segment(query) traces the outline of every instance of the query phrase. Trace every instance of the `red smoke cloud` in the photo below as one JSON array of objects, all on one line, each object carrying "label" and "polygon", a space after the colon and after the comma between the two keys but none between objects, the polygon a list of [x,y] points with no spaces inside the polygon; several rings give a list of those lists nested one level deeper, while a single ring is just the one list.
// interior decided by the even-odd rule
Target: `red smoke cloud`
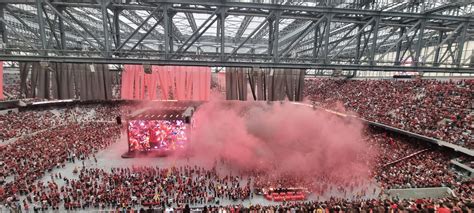
[{"label": "red smoke cloud", "polygon": [[309,107],[297,105],[287,102],[274,102],[270,104],[263,102],[211,101],[200,106],[194,115],[195,127],[192,131],[189,147],[194,157],[204,162],[213,162],[217,159],[225,158],[232,168],[238,170],[262,170],[273,175],[283,174],[309,178],[330,180],[334,183],[343,184],[350,181],[365,179],[369,176],[369,171],[363,136],[363,124],[357,120],[339,117],[321,110],[316,110]]}]

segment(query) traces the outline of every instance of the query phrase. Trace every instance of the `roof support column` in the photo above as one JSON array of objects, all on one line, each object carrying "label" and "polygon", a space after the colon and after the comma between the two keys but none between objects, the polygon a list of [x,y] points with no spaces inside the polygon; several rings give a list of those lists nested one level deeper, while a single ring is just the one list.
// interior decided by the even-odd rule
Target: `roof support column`
[{"label": "roof support column", "polygon": [[220,37],[220,60],[223,61],[224,61],[225,57],[225,26],[226,10],[228,9],[224,8],[221,8],[221,10],[219,14],[220,17],[219,21],[220,31],[218,32]]},{"label": "roof support column", "polygon": [[467,35],[467,30],[469,26],[469,22],[465,22],[462,30],[460,36],[458,46],[458,51],[455,63],[458,67],[461,66],[462,57],[463,55],[464,47]]},{"label": "roof support column", "polygon": [[120,14],[122,10],[120,9],[114,9],[113,14],[114,33],[115,39],[115,48],[118,48],[121,44],[121,40],[120,23]]},{"label": "roof support column", "polygon": [[[356,53],[354,61],[355,64],[359,64],[361,55],[360,51],[360,47],[361,43],[362,33],[360,33],[357,35],[356,46]],[[358,32],[362,30],[362,25],[358,24]]]},{"label": "roof support column", "polygon": [[273,34],[272,39],[272,48],[271,46],[273,57],[273,62],[277,63],[280,61],[279,52],[279,25],[281,12],[280,11],[276,11],[274,15],[273,22],[268,24],[272,25],[273,31],[268,32],[272,34]]},{"label": "roof support column", "polygon": [[110,47],[110,34],[108,26],[107,18],[108,14],[107,8],[110,3],[110,0],[103,0],[99,2],[97,2],[101,4],[102,19],[104,35],[104,43],[105,47],[104,51],[105,51],[103,55],[107,58],[109,58],[111,54]]},{"label": "roof support column", "polygon": [[[332,14],[328,14],[326,17],[325,35],[324,36],[324,45],[323,49],[324,53],[323,54],[324,60],[324,64],[330,64],[330,62],[328,58],[329,41],[330,33],[330,27],[332,18]],[[328,1],[329,3],[329,0]]]},{"label": "roof support column", "polygon": [[399,38],[401,38],[397,41],[396,48],[396,53],[394,65],[400,65],[400,60],[402,48],[402,39],[404,36],[406,29],[405,27],[401,27],[400,30]]},{"label": "roof support column", "polygon": [[420,24],[420,27],[418,37],[417,45],[415,51],[415,55],[414,62],[415,66],[419,66],[423,64],[420,63],[420,58],[423,45],[424,41],[424,31],[426,24],[426,20],[424,19],[423,18]]},{"label": "roof support column", "polygon": [[[63,19],[60,16],[58,19],[58,25],[60,37],[61,50],[65,50],[66,48],[66,42],[65,31],[65,27]],[[58,7],[57,8],[58,12],[63,16],[63,13],[64,7],[60,6]],[[64,52],[63,53],[64,55]]]},{"label": "roof support column", "polygon": [[[435,52],[433,63],[433,66],[439,66],[439,60],[440,52],[440,48],[437,48]],[[442,42],[443,38],[444,32],[440,30],[439,32],[438,39],[437,43],[440,44]]]},{"label": "roof support column", "polygon": [[38,21],[40,37],[41,45],[41,49],[40,53],[42,56],[46,56],[47,55],[46,48],[47,50],[46,45],[47,44],[46,37],[45,26],[43,14],[43,0],[36,0],[36,5]]},{"label": "roof support column", "polygon": [[171,33],[171,19],[168,12],[169,6],[168,4],[165,4],[163,8],[163,14],[164,20],[163,18],[164,23],[164,27],[165,45],[164,43],[165,51],[165,59],[169,59],[170,56],[169,55],[172,50],[171,45],[172,40],[170,35]]},{"label": "roof support column", "polygon": [[[0,34],[2,38],[2,42],[5,46],[8,42],[8,37],[7,39],[8,33],[7,35],[6,25],[2,22],[0,22]],[[0,18],[4,20],[5,19],[4,15],[5,13],[5,9],[7,5],[2,3],[1,5],[0,3]]]},{"label": "roof support column", "polygon": [[379,30],[380,20],[380,16],[377,16],[375,20],[375,22],[373,26],[373,33],[372,46],[370,51],[370,55],[369,61],[371,65],[375,65],[376,64],[374,60],[375,59],[375,55],[377,47],[377,42]]},{"label": "roof support column", "polygon": [[314,59],[313,60],[314,63],[317,63],[317,59],[319,50],[319,48],[318,44],[320,39],[319,36],[320,29],[320,25],[316,25],[314,31],[314,35],[313,44],[312,55]]}]

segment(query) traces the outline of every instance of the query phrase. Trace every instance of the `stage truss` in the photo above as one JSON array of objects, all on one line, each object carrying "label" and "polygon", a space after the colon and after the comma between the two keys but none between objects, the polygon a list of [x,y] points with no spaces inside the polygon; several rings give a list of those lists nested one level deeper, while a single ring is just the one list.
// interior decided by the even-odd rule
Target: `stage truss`
[{"label": "stage truss", "polygon": [[1,60],[22,61],[44,61],[86,63],[214,66],[223,67],[230,66],[272,68],[295,68],[354,71],[359,70],[441,72],[474,73],[473,47],[469,45],[474,38],[473,1],[402,1],[380,0],[369,1],[361,0],[348,1],[330,0],[301,0],[297,1],[261,0],[252,2],[232,0],[222,1],[196,0],[79,0],[75,1],[61,0],[0,0],[0,32],[3,44],[0,54]]}]

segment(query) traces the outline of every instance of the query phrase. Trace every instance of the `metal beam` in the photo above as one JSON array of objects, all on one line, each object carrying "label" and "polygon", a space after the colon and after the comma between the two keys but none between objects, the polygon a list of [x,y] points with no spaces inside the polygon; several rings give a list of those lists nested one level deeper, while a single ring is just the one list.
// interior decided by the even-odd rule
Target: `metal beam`
[{"label": "metal beam", "polygon": [[120,14],[122,10],[118,9],[114,9],[113,12],[113,19],[114,31],[115,49],[116,49],[121,45],[121,41],[120,24]]},{"label": "metal beam", "polygon": [[41,55],[47,55],[46,48],[47,41],[46,40],[46,34],[44,21],[43,12],[43,0],[36,0],[36,5],[37,11],[38,21],[40,32],[39,31],[40,36],[41,48]]},{"label": "metal beam", "polygon": [[243,34],[248,27],[248,26],[251,22],[253,18],[253,16],[245,16],[240,25],[236,33],[235,38],[236,41],[240,40]]},{"label": "metal beam", "polygon": [[[355,64],[359,64],[360,59],[361,57],[360,48],[362,36],[362,34],[359,34],[357,37],[356,50],[355,61],[354,59],[355,63]],[[362,27],[362,25],[357,25],[358,31],[361,31]]]},{"label": "metal beam", "polygon": [[[439,60],[440,52],[440,48],[437,48],[435,52],[434,61],[433,59],[434,66],[439,66]],[[443,31],[439,31],[439,34],[437,44],[441,43],[443,39],[444,32]]]},{"label": "metal beam", "polygon": [[314,58],[314,62],[317,62],[316,58],[318,57],[319,51],[318,43],[319,43],[321,39],[319,38],[320,26],[321,25],[317,25],[314,30],[313,46],[312,49],[312,57]]},{"label": "metal beam", "polygon": [[[209,63],[223,63],[227,60],[245,63],[250,62],[270,64],[275,63],[300,64],[345,64],[349,65],[377,63],[385,65],[392,63],[393,59],[374,60],[373,56],[394,48],[393,44],[409,53],[414,59],[418,56],[422,58],[428,53],[418,49],[427,50],[440,36],[428,36],[434,31],[452,32],[461,22],[474,23],[472,18],[466,17],[430,18],[433,14],[423,14],[426,19],[425,32],[406,41],[405,37],[413,35],[413,32],[402,33],[398,39],[391,35],[394,29],[409,29],[417,21],[422,20],[419,15],[400,10],[399,16],[390,16],[384,11],[361,10],[364,12],[336,7],[325,7],[305,8],[282,5],[276,7],[262,4],[258,7],[253,4],[243,4],[231,1],[209,2],[212,0],[183,1],[159,0],[140,0],[140,4],[118,3],[114,0],[109,6],[105,17],[108,21],[103,21],[103,4],[98,4],[93,0],[62,1],[40,0],[49,2],[58,9],[58,6],[68,7],[69,14],[63,16],[59,21],[71,21],[63,29],[65,40],[75,42],[79,36],[99,51],[92,51],[88,49],[78,50],[74,42],[69,49],[63,48],[62,41],[60,53],[68,53],[86,58],[86,54],[90,54],[94,57],[103,57],[96,54],[106,53],[104,33],[112,31],[109,38],[115,43],[115,47],[122,45],[124,38],[129,36],[135,29],[122,22],[111,21],[116,11],[123,10],[123,15],[133,23],[144,18],[127,18],[128,13],[135,13],[135,10],[149,11],[167,4],[168,9],[158,8],[151,18],[161,17],[163,10],[168,17],[165,37],[153,27],[153,31],[149,30],[152,24],[145,24],[142,29],[148,36],[139,35],[141,30],[129,39],[130,48],[115,57],[122,58],[126,56],[130,58],[157,59],[202,60]],[[258,17],[267,17],[271,14],[281,13],[280,20],[286,21],[265,21],[251,37],[237,39],[224,36],[231,25],[222,20],[225,16],[214,19],[214,15],[199,31],[199,26],[194,27],[192,36],[186,35],[180,41],[179,36],[180,32],[175,29],[172,16],[178,12],[188,14],[185,19],[192,22],[190,15],[196,18],[198,14],[212,14],[223,9],[228,8],[225,15],[237,15],[244,18],[243,23],[236,22],[237,38],[239,33],[244,34],[250,22]],[[38,32],[38,19],[35,19],[36,13],[32,13],[15,3],[11,8],[19,8],[19,16],[29,24],[31,29]],[[366,29],[355,35],[352,28],[366,24],[369,19],[380,16],[379,29]],[[27,54],[39,56],[30,49],[22,50],[18,42],[8,48],[15,51],[9,53],[18,56]],[[441,67],[451,67],[456,60],[451,61],[451,58],[459,56],[459,45],[452,45],[458,50],[447,50],[448,59]],[[24,34],[31,44],[39,45],[40,41],[21,26],[17,31]],[[47,22],[53,30],[51,35],[47,29],[45,36],[50,40],[57,39],[58,25]],[[324,28],[321,23],[316,31],[315,22],[321,19],[322,14],[331,17]],[[212,20],[218,21],[217,32],[210,35],[204,32],[211,27],[215,29],[216,25],[208,25]],[[7,21],[14,27],[19,25],[17,20],[7,16]],[[296,50],[303,53],[295,57],[283,57]],[[469,35],[474,33],[474,29],[467,28],[465,40],[469,40]],[[173,51],[173,42],[179,43],[180,51]],[[203,51],[195,53],[194,46],[200,46]],[[252,54],[241,52],[243,48],[252,50]],[[48,4],[47,14],[55,14]],[[148,50],[141,50],[141,45],[147,45]],[[425,67],[430,66],[431,62],[419,65]],[[287,19],[295,20],[289,26]],[[307,31],[311,31],[311,36],[305,36]],[[466,66],[461,58],[460,66]],[[81,20],[77,25],[74,18]],[[346,42],[350,43],[341,51]],[[178,2],[188,2],[187,6]],[[414,44],[412,49],[405,47]],[[123,26],[125,31],[118,29]],[[356,44],[353,39],[359,39]],[[36,9],[34,0],[32,5]],[[79,23],[84,26],[77,27]],[[165,48],[160,49],[164,43]],[[159,25],[165,25],[164,21]],[[137,25],[142,24],[141,20]]]},{"label": "metal beam", "polygon": [[[90,29],[86,26],[79,20],[69,11],[68,10],[64,10],[65,13],[79,26],[83,29],[85,33],[92,37],[97,43],[99,45],[103,47],[105,47],[105,46],[97,36],[98,35],[96,35],[90,31]],[[61,15],[58,14],[60,14],[56,9],[52,8],[50,8],[54,11],[65,21],[74,29],[75,29],[73,23],[73,22],[67,21],[66,17],[61,14]],[[53,7],[53,5],[49,5],[52,7]],[[86,39],[86,36],[83,37]],[[44,0],[47,1],[49,0]],[[79,32],[78,30],[77,32]]]},{"label": "metal beam", "polygon": [[[119,52],[130,40],[132,38],[137,34],[144,25],[148,23],[148,21],[152,18],[154,13],[159,9],[157,8],[155,8],[148,17],[144,20],[143,20],[141,24],[137,26],[131,34],[127,37],[123,43],[122,42],[118,48],[116,48],[115,52]],[[151,31],[149,30],[148,30],[149,32]]]},{"label": "metal beam", "polygon": [[[206,26],[202,32],[201,32],[191,40],[190,44],[186,46],[182,52],[186,52],[202,35],[220,18],[218,17],[215,18]],[[178,54],[174,54],[173,57],[177,55]]]},{"label": "metal beam", "polygon": [[273,33],[272,39],[273,37],[272,46],[272,51],[273,61],[274,63],[278,63],[279,61],[279,39],[280,35],[279,37],[280,27],[279,29],[280,21],[281,12],[276,12],[273,21],[272,26],[273,30],[272,35]]},{"label": "metal beam", "polygon": [[[134,24],[138,26],[142,24],[143,23],[145,19],[144,19],[137,14],[136,11],[132,10],[123,10],[123,16],[128,19]],[[162,40],[164,39],[163,34],[157,31],[155,31],[150,34],[157,40]],[[143,25],[143,29],[146,30],[150,29],[151,27],[151,25],[147,22]],[[127,23],[122,22],[121,21],[122,25],[129,26],[131,30],[129,31],[132,32],[136,29],[134,27],[130,27]],[[163,13],[159,12],[159,9],[155,8],[152,10],[156,12],[155,13],[160,15],[161,18]],[[153,12],[149,12],[148,16],[149,15],[154,13]],[[154,16],[150,17],[151,18]]]},{"label": "metal beam", "polygon": [[8,26],[11,31],[22,40],[29,46],[36,51],[36,52],[41,53],[41,51],[27,39],[20,33],[16,31],[14,27],[8,24],[8,22],[7,22],[2,18],[0,18],[0,23],[1,21],[4,25]]},{"label": "metal beam", "polygon": [[[185,40],[183,44],[180,46],[176,52],[172,57],[173,57],[178,53],[182,52],[186,51],[192,44],[187,46],[186,49],[185,46],[192,40],[196,40],[204,33],[201,33],[201,31],[204,27],[206,29],[202,32],[204,32],[214,23],[216,19],[213,20],[211,24],[207,25],[214,17],[214,15],[217,15],[218,11],[219,10],[215,10],[213,14],[207,18],[205,22],[195,31],[194,31],[192,35]],[[195,39],[196,35],[198,37]],[[183,47],[185,50],[183,51]],[[194,43],[193,41],[192,43]]]},{"label": "metal beam", "polygon": [[[295,5],[285,5],[285,8],[280,5],[250,3],[232,2],[226,1],[220,2],[204,0],[197,1],[191,0],[172,1],[168,0],[151,0],[147,1],[140,1],[146,5],[126,4],[114,4],[113,7],[128,9],[139,10],[150,9],[151,5],[170,3],[174,4],[173,9],[177,12],[195,12],[212,13],[209,9],[223,6],[235,9],[229,11],[229,15],[244,15],[267,16],[269,10],[278,10],[286,12],[281,18],[295,18],[312,19],[312,14],[330,13],[337,16],[357,17],[360,16],[375,16],[380,15],[384,18],[404,18],[414,20],[423,18],[432,19],[438,19],[444,21],[458,22],[467,21],[473,22],[472,17],[453,16],[432,14],[422,14],[410,12],[394,11],[369,10],[365,9],[342,8],[332,7],[310,7]],[[82,0],[83,3],[57,2],[53,4],[71,7],[87,7],[100,8],[100,4],[94,4],[89,1]],[[18,0],[0,0],[2,2],[9,2],[14,1],[13,3],[18,4]],[[182,5],[195,5],[195,7],[190,8],[190,7]],[[29,0],[25,0],[25,4],[29,2]]]},{"label": "metal beam", "polygon": [[[37,14],[29,11],[24,11],[10,5],[7,7],[7,11],[11,11],[8,14],[12,16],[22,24],[21,27],[24,27],[28,32],[32,32],[31,36],[32,34],[36,38],[38,38],[39,34],[38,26],[34,23],[38,21],[36,17]],[[81,34],[77,33],[76,29],[72,27],[66,26],[62,23],[62,19],[58,18],[59,24],[58,30],[61,37],[62,33],[66,42],[78,43],[76,36],[77,37],[81,37]],[[54,13],[54,11],[47,10],[47,8],[43,8],[43,11],[49,13]],[[61,12],[61,10],[64,8],[59,6],[56,9]],[[38,41],[36,39],[31,41],[33,43],[37,43]],[[29,23],[27,25],[26,20],[34,24]],[[21,19],[19,16],[17,15],[21,15]],[[14,17],[17,16],[18,19]],[[47,35],[49,33],[46,31]],[[15,24],[15,22],[12,23]]]},{"label": "metal beam", "polygon": [[6,5],[4,9],[8,12],[9,16],[10,15],[20,22],[26,29],[36,36],[39,36],[36,34],[38,34],[35,30],[26,23],[25,22],[22,18],[21,18],[13,11],[7,6]]},{"label": "metal beam", "polygon": [[348,8],[326,7],[310,7],[306,6],[292,5],[288,4],[283,7],[281,5],[271,4],[252,3],[240,2],[221,1],[203,0],[198,1],[192,0],[150,0],[146,1],[143,1],[155,4],[168,3],[178,4],[197,5],[213,7],[219,7],[246,8],[265,11],[266,10],[279,10],[284,11],[291,12],[295,11],[301,13],[325,13],[330,10],[337,14],[350,16],[351,15],[355,15],[376,16],[380,15],[382,17],[395,17],[419,19],[423,18],[432,19],[437,19],[449,21],[464,21],[471,18],[465,17],[451,16],[445,15],[429,14],[409,13],[398,11],[384,11],[360,9]]},{"label": "metal beam", "polygon": [[[0,23],[0,34],[2,37],[2,43],[5,45],[9,44],[8,43],[8,36],[5,23],[1,22]],[[4,20],[5,18],[5,9],[7,9],[6,4],[0,4],[0,18]]]},{"label": "metal beam", "polygon": [[239,49],[258,31],[265,25],[268,25],[268,21],[273,15],[274,14],[270,14],[270,15],[266,17],[266,19],[259,24],[246,38],[243,42],[242,42],[235,48],[233,50],[230,54],[224,61],[226,61],[235,54],[236,54]]},{"label": "metal beam", "polygon": [[423,58],[423,62],[426,62],[427,58],[430,56],[438,49],[442,46],[454,36],[457,35],[458,31],[463,28],[464,24],[465,23],[462,23],[448,36],[440,43],[431,51]]},{"label": "metal beam", "polygon": [[[382,66],[360,65],[328,64],[300,63],[273,63],[251,62],[234,62],[230,61],[226,62],[212,62],[200,60],[166,60],[154,59],[132,58],[114,58],[106,59],[102,57],[92,57],[88,58],[78,57],[49,56],[45,57],[37,56],[26,56],[22,57],[7,55],[0,55],[0,57],[6,61],[44,61],[70,63],[84,63],[107,64],[139,64],[148,63],[154,65],[169,65],[192,66],[208,66],[231,67],[250,67],[273,68],[283,68],[306,69],[318,69],[341,70],[347,70],[388,71],[406,71],[407,67],[405,66]],[[470,73],[474,72],[474,68],[468,68],[462,67],[458,68],[420,67],[410,67],[410,70],[418,72],[439,72],[462,73]]]},{"label": "metal beam", "polygon": [[160,19],[145,33],[137,42],[130,50],[131,51],[135,50],[136,47],[151,33],[163,20],[163,18]]},{"label": "metal beam", "polygon": [[315,26],[319,25],[324,19],[328,19],[327,18],[323,16],[323,17],[316,22],[317,21],[312,21],[308,26],[307,28],[302,31],[294,41],[290,42],[285,50],[282,51],[281,55],[284,56],[296,46],[298,45],[301,40],[307,36],[309,32],[311,32],[314,27]]},{"label": "metal beam", "polygon": [[221,10],[219,14],[220,22],[220,32],[217,33],[220,33],[220,60],[224,60],[225,58],[225,26],[226,12],[226,8],[221,8]]},{"label": "metal beam", "polygon": [[101,4],[101,8],[103,28],[104,42],[105,47],[104,52],[104,56],[108,58],[109,57],[111,56],[111,52],[110,50],[111,46],[110,39],[110,34],[108,28],[108,20],[107,22],[108,13],[107,8],[111,0],[97,0],[97,2]]},{"label": "metal beam", "polygon": [[[340,53],[349,45],[350,45],[353,40],[360,34],[365,31],[365,27],[366,28],[376,20],[376,18],[373,18],[367,22],[362,28],[362,29],[357,32],[355,36],[354,36],[341,48],[340,48],[338,52],[335,52],[337,53],[330,58],[333,59]],[[328,29],[327,33],[329,31]],[[329,45],[325,45],[327,46]],[[324,47],[326,48],[328,47]]]},{"label": "metal beam", "polygon": [[[49,27],[50,33],[49,39],[46,46],[47,46],[48,50],[50,47],[50,42],[51,44],[53,37],[56,42],[56,46],[59,47],[61,46],[60,42],[56,34],[56,29],[57,15],[54,15],[54,18],[52,23],[51,20],[43,5],[43,11],[45,18],[46,21]],[[52,49],[56,49],[54,47],[54,45]]]},{"label": "metal beam", "polygon": [[400,36],[398,40],[392,45],[380,56],[378,60],[380,60],[389,52],[395,47],[400,47],[399,45],[401,41],[407,37],[410,32],[417,29],[418,25],[422,24],[421,23],[421,21],[418,21],[418,22],[405,32],[405,28],[402,27],[401,29],[404,29],[400,32]]},{"label": "metal beam", "polygon": [[369,60],[371,65],[375,65],[375,61],[374,61],[377,45],[377,41],[379,32],[380,16],[377,16],[375,19],[373,27],[373,33],[372,46],[370,52],[370,56]]},{"label": "metal beam", "polygon": [[425,29],[426,21],[425,19],[422,19],[420,25],[418,37],[418,40],[415,48],[415,56],[413,60],[413,61],[415,64],[415,66],[419,66],[420,64],[420,58],[423,45],[424,39],[424,33]]},{"label": "metal beam", "polygon": [[[62,19],[71,26],[73,26],[72,22],[67,19],[60,13],[59,12],[49,1],[50,0],[44,0],[44,3],[46,3],[54,13],[55,13]],[[94,45],[83,33],[76,29],[77,28],[72,27],[72,29],[82,36],[84,40],[88,43],[98,51],[101,52],[101,50]],[[64,11],[68,12],[67,10]]]},{"label": "metal beam", "polygon": [[458,66],[461,66],[461,62],[464,50],[465,40],[466,42],[467,36],[467,30],[469,27],[469,23],[464,23],[463,26],[463,28],[460,34],[460,36],[458,44],[458,52],[456,58],[455,64]]},{"label": "metal beam", "polygon": [[164,30],[165,42],[164,46],[165,50],[165,58],[168,60],[171,49],[170,45],[171,39],[170,40],[171,34],[171,28],[170,23],[171,23],[168,11],[169,9],[169,5],[167,4],[163,6],[164,8],[163,12],[164,22]]},{"label": "metal beam", "polygon": [[185,14],[185,15],[188,21],[193,32],[197,30],[197,25],[195,20],[194,17],[193,13],[188,12],[186,13]]},{"label": "metal beam", "polygon": [[[62,18],[59,18],[58,21],[58,25],[60,36],[61,50],[65,50],[67,45],[66,42],[65,29],[64,22]],[[62,7],[57,7],[58,11],[62,16],[64,8]]]}]

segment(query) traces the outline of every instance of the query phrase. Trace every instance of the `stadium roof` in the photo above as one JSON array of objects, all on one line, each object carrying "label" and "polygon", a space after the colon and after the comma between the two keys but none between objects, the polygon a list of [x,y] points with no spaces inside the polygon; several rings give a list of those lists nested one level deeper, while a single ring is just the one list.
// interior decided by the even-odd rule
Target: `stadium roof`
[{"label": "stadium roof", "polygon": [[4,13],[2,17],[4,50],[0,56],[6,60],[39,60],[87,63],[137,63],[230,66],[276,67],[356,70],[404,70],[403,64],[411,60],[414,71],[474,72],[474,68],[470,67],[473,48],[467,44],[474,39],[474,10],[472,1],[437,0],[406,1],[396,0],[231,0],[224,1],[196,0],[74,0],[0,0]]}]

